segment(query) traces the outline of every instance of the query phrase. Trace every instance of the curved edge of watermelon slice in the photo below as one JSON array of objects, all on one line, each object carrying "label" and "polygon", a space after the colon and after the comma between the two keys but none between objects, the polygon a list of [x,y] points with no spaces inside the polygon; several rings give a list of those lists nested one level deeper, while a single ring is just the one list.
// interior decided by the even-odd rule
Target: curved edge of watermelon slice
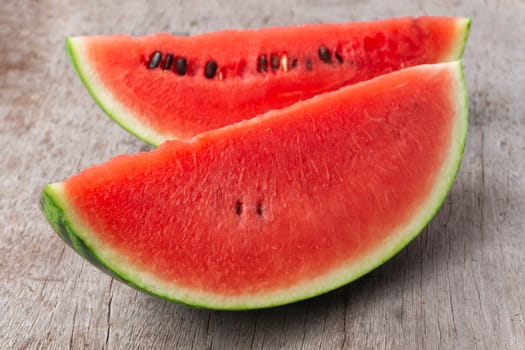
[{"label": "curved edge of watermelon slice", "polygon": [[[153,146],[158,146],[166,140],[173,139],[187,139],[189,135],[177,134],[172,132],[163,134],[156,128],[151,127],[138,118],[134,112],[112,95],[111,91],[107,88],[99,77],[96,71],[87,59],[88,55],[84,52],[85,48],[83,44],[82,37],[68,37],[66,40],[66,50],[75,70],[89,93],[103,111],[115,122],[128,132],[138,138]],[[449,55],[441,58],[440,61],[445,62],[451,62],[461,59],[466,45],[470,29],[471,19],[466,17],[457,17],[457,23],[458,33],[456,42],[452,46]]]},{"label": "curved edge of watermelon slice", "polygon": [[45,185],[40,201],[40,208],[51,225],[53,229],[62,240],[82,257],[93,265],[113,278],[115,278],[128,285],[136,289],[147,293],[151,292],[135,283],[125,276],[120,274],[98,257],[96,252],[85,243],[77,234],[78,230],[75,226],[75,218],[68,218],[67,212],[70,211],[66,203],[66,199],[60,188],[60,183]]},{"label": "curved edge of watermelon slice", "polygon": [[110,275],[137,289],[156,296],[190,306],[227,310],[241,310],[279,306],[317,296],[345,285],[363,276],[392,258],[424,229],[440,208],[452,186],[460,166],[466,140],[468,121],[468,108],[466,88],[461,63],[457,62],[447,63],[456,76],[455,89],[451,89],[451,98],[456,101],[456,117],[449,154],[442,167],[433,191],[410,222],[397,234],[393,234],[379,247],[373,250],[356,264],[351,263],[334,270],[326,275],[302,283],[286,290],[257,295],[238,296],[230,298],[209,293],[186,290],[173,291],[174,286],[158,280],[154,277],[127,266],[124,259],[104,247],[102,242],[86,242],[82,239],[88,231],[69,204],[69,200],[64,192],[62,183],[56,183],[45,186],[41,201],[41,209],[57,234],[80,255]]},{"label": "curved edge of watermelon slice", "polygon": [[157,146],[167,139],[181,138],[185,135],[160,134],[158,130],[151,128],[142,121],[134,117],[134,114],[124,105],[111,95],[111,91],[104,87],[104,83],[99,79],[97,74],[88,62],[82,59],[88,55],[82,53],[83,47],[77,41],[81,39],[75,37],[68,37],[66,40],[66,50],[67,54],[83,84],[89,93],[102,110],[115,122],[129,133],[151,145]]},{"label": "curved edge of watermelon slice", "polygon": [[455,61],[461,59],[464,53],[470,30],[471,23],[472,21],[470,17],[457,18],[457,27],[462,29],[458,32],[464,35],[458,35],[457,41],[453,47],[455,48],[451,52],[450,56],[443,59],[444,62],[450,62]]}]

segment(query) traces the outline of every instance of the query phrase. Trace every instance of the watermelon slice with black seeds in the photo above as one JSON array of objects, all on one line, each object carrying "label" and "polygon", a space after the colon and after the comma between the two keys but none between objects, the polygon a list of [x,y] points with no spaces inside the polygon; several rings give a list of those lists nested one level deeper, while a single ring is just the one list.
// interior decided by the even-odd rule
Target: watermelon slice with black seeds
[{"label": "watermelon slice with black seeds", "polygon": [[457,60],[461,58],[471,20],[463,18],[422,17],[418,18],[401,18],[359,23],[333,24],[315,24],[293,27],[282,27],[253,30],[230,30],[185,37],[168,34],[158,34],[141,37],[133,37],[121,35],[72,37],[67,39],[67,48],[73,63],[88,90],[106,113],[124,128],[153,145],[157,145],[168,139],[188,139],[199,133],[250,118],[271,110],[283,108],[305,99],[380,75],[411,66]]},{"label": "watermelon slice with black seeds", "polygon": [[438,210],[451,186],[461,160],[467,129],[467,99],[460,62],[450,62],[404,69],[320,95],[288,107],[204,133],[187,141],[168,141],[153,151],[117,157],[104,164],[90,168],[62,182],[46,185],[42,197],[43,212],[60,237],[81,255],[109,274],[140,290],[168,299],[192,305],[218,309],[249,309],[281,305],[324,293],[356,279],[385,262],[416,237]]}]

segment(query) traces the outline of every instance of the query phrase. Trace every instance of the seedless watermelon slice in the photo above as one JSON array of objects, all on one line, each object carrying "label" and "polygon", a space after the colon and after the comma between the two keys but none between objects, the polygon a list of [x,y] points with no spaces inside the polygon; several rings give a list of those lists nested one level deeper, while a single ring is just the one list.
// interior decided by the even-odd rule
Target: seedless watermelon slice
[{"label": "seedless watermelon slice", "polygon": [[105,164],[90,168],[63,182],[45,186],[42,198],[42,210],[58,234],[80,254],[110,274],[139,289],[164,298],[198,306],[220,309],[245,309],[275,306],[318,295],[356,279],[389,259],[419,233],[439,208],[452,184],[461,159],[467,128],[467,102],[460,62],[414,67],[385,75],[304,101],[287,108],[205,133],[186,142],[171,140],[152,152],[117,157]]},{"label": "seedless watermelon slice", "polygon": [[159,34],[141,37],[130,37],[125,35],[72,37],[67,40],[67,48],[73,63],[88,90],[106,113],[128,131],[156,146],[168,139],[187,139],[201,132],[220,127],[261,114],[272,109],[279,109],[310,97],[405,67],[460,59],[468,33],[470,20],[465,18],[422,17],[418,18],[402,18],[360,23],[334,24],[322,24],[254,30],[224,31],[180,38],[169,34]]}]

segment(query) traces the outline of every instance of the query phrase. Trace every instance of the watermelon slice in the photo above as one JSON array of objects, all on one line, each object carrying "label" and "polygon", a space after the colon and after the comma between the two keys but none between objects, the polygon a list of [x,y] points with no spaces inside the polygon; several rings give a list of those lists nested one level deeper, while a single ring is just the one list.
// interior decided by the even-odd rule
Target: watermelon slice
[{"label": "watermelon slice", "polygon": [[386,261],[415,237],[436,213],[451,186],[460,163],[467,129],[467,99],[460,62],[452,62],[408,68],[318,96],[290,107],[205,133],[188,141],[169,141],[151,152],[117,157],[102,165],[90,168],[62,182],[45,186],[42,198],[43,212],[59,235],[81,255],[105,271],[134,287],[161,297],[197,306],[220,309],[248,309],[279,305],[318,295],[354,280]]},{"label": "watermelon slice", "polygon": [[189,37],[178,37],[167,33],[140,37],[131,37],[122,35],[74,37],[68,38],[67,47],[71,60],[88,90],[106,113],[124,128],[153,145],[157,145],[168,139],[187,139],[199,133],[253,117],[273,109],[279,109],[310,97],[405,67],[456,60],[461,57],[471,21],[465,18],[422,17],[418,18],[401,18],[362,23],[305,25],[305,26],[217,32]]}]

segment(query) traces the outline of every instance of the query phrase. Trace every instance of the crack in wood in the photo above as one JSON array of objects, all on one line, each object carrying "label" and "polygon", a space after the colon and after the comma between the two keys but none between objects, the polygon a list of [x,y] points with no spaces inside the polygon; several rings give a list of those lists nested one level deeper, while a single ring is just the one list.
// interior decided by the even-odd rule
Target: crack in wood
[{"label": "crack in wood", "polygon": [[75,305],[75,310],[74,310],[72,323],[70,335],[69,348],[70,350],[73,349],[74,335],[75,329],[76,317],[78,309],[78,305]]},{"label": "crack in wood", "polygon": [[112,278],[110,282],[109,290],[109,294],[110,294],[108,302],[107,323],[107,330],[105,340],[105,345],[104,349],[108,349],[109,340],[110,336],[111,322],[111,310],[113,295],[113,289],[112,291],[114,279]]},{"label": "crack in wood", "polygon": [[346,331],[347,324],[346,317],[347,319],[348,300],[350,296],[348,290],[347,292],[344,301],[343,321],[343,339],[341,349],[344,349],[346,344],[347,338],[347,329]]}]

